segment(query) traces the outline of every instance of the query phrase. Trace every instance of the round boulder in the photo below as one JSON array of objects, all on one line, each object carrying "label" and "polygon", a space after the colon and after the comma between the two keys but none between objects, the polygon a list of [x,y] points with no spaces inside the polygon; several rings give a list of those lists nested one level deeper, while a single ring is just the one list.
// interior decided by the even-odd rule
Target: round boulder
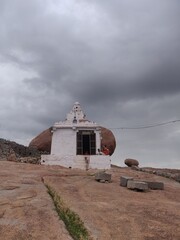
[{"label": "round boulder", "polygon": [[137,160],[133,159],[125,159],[124,163],[129,167],[136,166],[140,165],[139,164],[139,162]]},{"label": "round boulder", "polygon": [[[34,147],[40,151],[44,151],[45,152],[50,153],[51,149],[52,134],[51,132],[52,128],[50,126],[50,128],[45,130],[42,132],[37,136],[30,142],[29,147]],[[102,127],[101,127],[102,145],[106,145],[110,152],[110,156],[111,155],[113,154],[116,147],[116,142],[115,138],[113,134],[109,129]]]},{"label": "round boulder", "polygon": [[51,130],[53,129],[51,127],[47,129],[42,132],[33,139],[32,140],[29,144],[29,147],[33,147],[39,150],[40,151],[41,151],[45,152],[50,153],[51,149],[52,134]]},{"label": "round boulder", "polygon": [[113,133],[109,129],[102,127],[101,128],[101,134],[102,138],[101,143],[102,146],[101,147],[104,145],[106,145],[109,150],[111,156],[114,152],[116,147],[116,141]]}]

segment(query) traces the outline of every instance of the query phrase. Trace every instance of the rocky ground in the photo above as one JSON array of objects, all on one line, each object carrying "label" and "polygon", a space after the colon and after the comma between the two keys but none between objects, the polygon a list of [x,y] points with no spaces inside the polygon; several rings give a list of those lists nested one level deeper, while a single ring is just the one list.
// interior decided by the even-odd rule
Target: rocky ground
[{"label": "rocky ground", "polygon": [[161,176],[172,179],[180,183],[180,169],[167,169],[163,168],[165,169],[157,168],[140,168],[140,170],[148,173],[153,174],[160,176]]},{"label": "rocky ground", "polygon": [[46,154],[46,152],[42,152],[33,147],[29,147],[16,143],[16,142],[0,138],[0,161],[2,160],[6,160],[11,161],[28,163],[39,164],[40,162],[40,157],[42,153],[45,154]]},{"label": "rocky ground", "polygon": [[[112,183],[102,183],[95,181],[94,174],[98,171],[92,170],[87,171],[68,169],[55,166],[46,166],[13,162],[5,161],[0,161],[0,240],[46,240],[72,239],[66,229],[63,222],[59,219],[51,198],[47,192],[46,184],[52,187],[68,207],[79,215],[91,235],[92,239],[103,240],[166,240],[180,240],[180,184],[174,180],[146,172],[139,171],[135,171],[129,168],[118,168],[114,167],[107,172],[112,174]],[[133,176],[135,179],[159,181],[164,182],[165,190],[151,190],[147,192],[137,192],[129,190],[119,185],[120,176]]]}]

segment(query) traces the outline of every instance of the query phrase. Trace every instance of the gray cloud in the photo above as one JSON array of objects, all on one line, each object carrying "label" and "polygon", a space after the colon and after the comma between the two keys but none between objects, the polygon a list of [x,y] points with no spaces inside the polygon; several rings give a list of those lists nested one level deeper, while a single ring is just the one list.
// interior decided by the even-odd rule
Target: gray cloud
[{"label": "gray cloud", "polygon": [[[179,112],[180,92],[180,43],[179,12],[180,4],[178,0],[168,1],[169,0],[151,1],[146,0],[80,1],[71,0],[63,2],[55,0],[51,1],[34,0],[30,1],[16,0],[0,0],[0,87],[2,92],[0,98],[1,121],[0,125],[1,137],[13,139],[26,143],[38,133],[51,125],[56,121],[63,120],[75,101],[80,101],[88,117],[102,125],[109,127],[136,126],[162,122],[180,118]],[[179,152],[178,143],[179,123],[172,126],[162,127],[155,129],[136,131],[115,130],[118,146],[112,161],[122,164],[125,157],[136,157],[144,164],[180,167],[178,160]]]}]

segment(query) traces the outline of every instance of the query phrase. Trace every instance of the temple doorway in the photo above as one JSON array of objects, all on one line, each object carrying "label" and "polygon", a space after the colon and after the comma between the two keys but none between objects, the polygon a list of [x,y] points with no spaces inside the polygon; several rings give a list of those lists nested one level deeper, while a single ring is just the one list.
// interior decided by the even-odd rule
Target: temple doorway
[{"label": "temple doorway", "polygon": [[96,134],[91,130],[79,130],[77,133],[77,155],[96,155]]}]

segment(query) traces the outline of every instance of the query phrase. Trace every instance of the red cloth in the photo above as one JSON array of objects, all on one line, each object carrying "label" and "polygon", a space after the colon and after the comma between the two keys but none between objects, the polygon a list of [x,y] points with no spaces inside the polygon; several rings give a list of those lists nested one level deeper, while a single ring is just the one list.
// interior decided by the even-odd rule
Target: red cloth
[{"label": "red cloth", "polygon": [[105,147],[104,147],[102,152],[106,155],[109,155],[109,149]]}]

